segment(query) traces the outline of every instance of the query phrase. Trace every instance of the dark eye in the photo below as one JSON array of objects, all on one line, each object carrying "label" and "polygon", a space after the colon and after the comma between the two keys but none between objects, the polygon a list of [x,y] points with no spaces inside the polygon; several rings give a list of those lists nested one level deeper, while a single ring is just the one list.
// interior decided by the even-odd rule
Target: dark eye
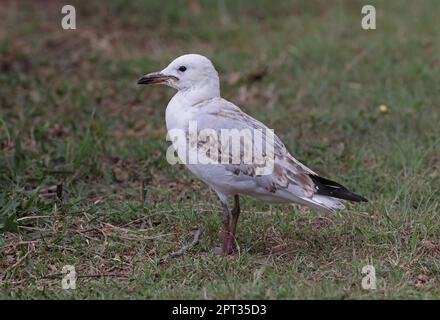
[{"label": "dark eye", "polygon": [[181,66],[177,69],[182,72],[183,72],[187,70],[188,69],[184,66]]}]

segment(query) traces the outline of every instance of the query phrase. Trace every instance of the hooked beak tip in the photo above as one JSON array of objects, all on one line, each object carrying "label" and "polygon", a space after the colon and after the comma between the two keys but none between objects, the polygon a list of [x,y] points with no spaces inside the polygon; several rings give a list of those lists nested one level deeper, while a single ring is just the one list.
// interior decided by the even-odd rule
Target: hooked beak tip
[{"label": "hooked beak tip", "polygon": [[179,80],[176,77],[172,76],[165,75],[160,73],[151,73],[143,76],[137,81],[137,84],[158,84],[166,82],[166,81],[171,79],[175,80]]},{"label": "hooked beak tip", "polygon": [[152,82],[152,81],[151,77],[147,74],[138,79],[137,84],[147,84]]}]

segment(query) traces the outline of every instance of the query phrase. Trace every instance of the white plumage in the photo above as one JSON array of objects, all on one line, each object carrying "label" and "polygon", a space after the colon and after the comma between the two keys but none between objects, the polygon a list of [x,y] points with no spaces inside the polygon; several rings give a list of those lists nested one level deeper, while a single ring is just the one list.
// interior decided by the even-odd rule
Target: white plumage
[{"label": "white plumage", "polygon": [[[354,194],[341,185],[329,180],[320,177],[313,171],[291,156],[279,138],[275,135],[273,139],[274,160],[272,173],[268,175],[260,175],[256,174],[257,163],[221,163],[205,164],[195,163],[186,165],[190,171],[216,191],[223,206],[224,238],[222,252],[225,254],[233,252],[233,240],[239,212],[238,195],[242,194],[252,196],[270,202],[295,203],[312,207],[327,213],[334,213],[335,209],[343,209],[344,206],[337,198],[355,201],[367,201],[362,197]],[[210,60],[203,56],[195,54],[189,54],[177,58],[160,72],[147,74],[140,79],[138,83],[142,84],[155,83],[163,83],[178,90],[166,108],[166,125],[169,132],[180,130],[188,133],[190,121],[197,124],[197,130],[210,129],[215,131],[220,137],[220,131],[224,129],[242,129],[259,130],[266,133],[268,129],[264,124],[244,113],[239,107],[220,97],[220,88],[218,75]],[[198,148],[189,150],[196,153],[200,156],[207,156],[202,146],[211,142],[207,141],[198,141]],[[232,212],[232,227],[229,222],[228,197],[235,197],[235,206]],[[181,160],[185,160],[185,153],[181,151],[182,145],[173,142]],[[241,148],[253,148],[245,143],[252,144],[256,141],[241,141]],[[220,157],[231,150],[219,148]]]}]

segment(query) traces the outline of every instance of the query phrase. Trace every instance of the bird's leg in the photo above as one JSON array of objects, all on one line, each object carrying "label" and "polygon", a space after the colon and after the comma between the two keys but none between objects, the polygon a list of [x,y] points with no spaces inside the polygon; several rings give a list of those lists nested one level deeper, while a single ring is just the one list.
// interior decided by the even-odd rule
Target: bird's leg
[{"label": "bird's leg", "polygon": [[237,225],[240,213],[239,195],[235,195],[234,198],[234,207],[231,212],[232,217],[231,230],[232,234],[230,237],[230,241],[229,246],[231,251],[235,250],[235,246],[236,234]]},{"label": "bird's leg", "polygon": [[225,204],[222,200],[222,216],[223,228],[222,233],[223,239],[222,246],[221,248],[217,247],[213,247],[213,252],[216,254],[220,254],[227,255],[233,252],[230,246],[231,231],[230,226],[230,217],[229,210],[227,206],[227,201]]},{"label": "bird's leg", "polygon": [[230,219],[230,214],[226,202],[226,204],[222,204],[223,206],[222,216],[223,228],[223,236],[222,253],[223,255],[227,255],[231,253],[232,253],[232,251],[230,247],[231,238]]}]

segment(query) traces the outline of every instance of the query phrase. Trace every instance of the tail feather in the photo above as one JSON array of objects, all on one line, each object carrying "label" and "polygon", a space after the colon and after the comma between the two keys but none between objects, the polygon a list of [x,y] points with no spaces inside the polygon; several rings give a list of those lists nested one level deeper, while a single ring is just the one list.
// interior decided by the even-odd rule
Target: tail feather
[{"label": "tail feather", "polygon": [[338,183],[325,178],[320,177],[316,175],[310,174],[309,175],[315,185],[317,195],[325,196],[347,200],[357,202],[367,202],[369,201],[365,198],[350,191],[345,187]]},{"label": "tail feather", "polygon": [[296,200],[297,203],[300,203],[305,205],[316,209],[323,212],[331,214],[335,214],[336,210],[340,210],[345,208],[343,204],[339,201],[336,199],[330,197],[318,195],[315,195],[311,198],[300,198],[300,201]]},{"label": "tail feather", "polygon": [[324,206],[333,210],[341,210],[345,208],[344,204],[340,201],[334,198],[333,198],[326,196],[318,195],[314,195],[312,199],[313,201],[318,203]]}]

